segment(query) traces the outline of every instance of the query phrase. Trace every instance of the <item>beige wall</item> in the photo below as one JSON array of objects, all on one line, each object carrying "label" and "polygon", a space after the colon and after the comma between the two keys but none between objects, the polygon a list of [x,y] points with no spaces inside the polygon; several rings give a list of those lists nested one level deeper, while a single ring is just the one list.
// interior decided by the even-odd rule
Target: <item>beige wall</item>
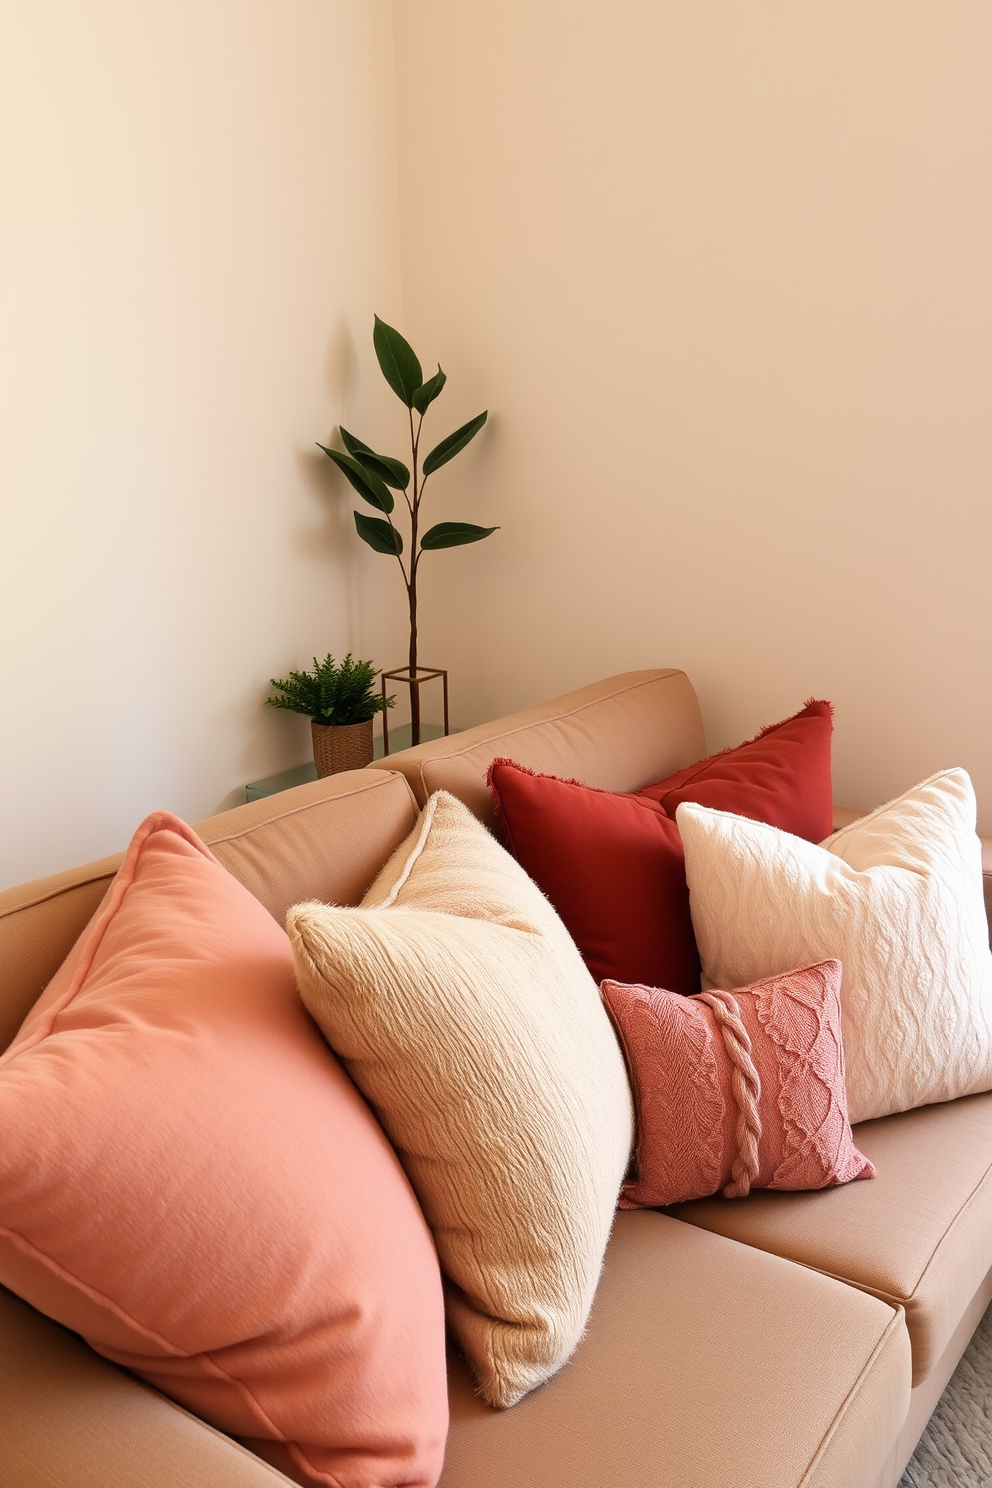
[{"label": "beige wall", "polygon": [[361,602],[374,614],[378,568],[365,581],[347,507],[314,445],[344,416],[375,426],[381,404],[365,356],[373,309],[400,319],[391,5],[385,0],[169,0],[43,0],[5,7],[0,25],[0,198],[2,202],[0,518],[0,650],[2,661],[0,884],[13,882],[120,848],[146,811],[164,805],[193,820],[239,798],[242,783],[307,757],[306,723],[261,707],[268,678],[323,652],[362,646]]},{"label": "beige wall", "polygon": [[992,340],[992,12],[983,0],[789,3],[470,0],[183,0],[157,7],[120,0],[39,0],[0,19],[0,199],[3,203],[0,486],[0,651],[2,659],[0,882],[11,882],[120,847],[144,812],[163,804],[192,819],[236,800],[242,783],[305,757],[306,725],[260,707],[268,677],[330,648],[401,662],[405,630],[396,570],[353,538],[348,493],[312,445],[343,418],[372,441],[399,450],[403,420],[370,363],[371,311],[391,317],[452,379],[427,428],[438,436],[488,403],[492,426],[436,479],[428,516],[502,523],[488,543],[424,560],[422,660],[451,666],[455,721],[468,723],[618,669],[661,662],[685,665],[700,688],[712,745],[734,742],[818,693],[838,704],[837,794],[854,804],[877,801],[950,762],[971,769],[992,831],[992,720],[984,582],[990,547]]},{"label": "beige wall", "polygon": [[992,539],[992,10],[984,0],[835,0],[828,5],[710,0],[543,1],[402,0],[397,9],[398,104],[404,284],[408,334],[452,375],[450,420],[488,402],[494,417],[484,439],[438,478],[435,515],[504,524],[480,547],[433,557],[425,579],[424,654],[452,666],[456,714],[474,720],[623,668],[682,664],[698,683],[712,745],[731,744],[818,694],[837,704],[835,779],[841,800],[874,804],[950,763],[968,766],[978,786],[985,831],[992,831],[992,697],[987,583]]}]

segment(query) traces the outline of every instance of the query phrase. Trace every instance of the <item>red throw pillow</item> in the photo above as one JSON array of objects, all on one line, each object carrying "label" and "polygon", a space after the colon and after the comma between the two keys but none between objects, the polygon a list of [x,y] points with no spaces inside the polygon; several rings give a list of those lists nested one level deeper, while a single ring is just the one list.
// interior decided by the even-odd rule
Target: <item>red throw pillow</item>
[{"label": "red throw pillow", "polygon": [[488,778],[509,848],[556,908],[579,947],[594,978],[641,983],[688,994],[700,990],[700,966],[691,923],[681,840],[673,816],[682,801],[715,806],[820,842],[833,829],[830,769],[831,705],[812,700],[793,717],[768,728],[750,742],[700,761],[673,776],[632,793],[614,793],[531,771],[507,758],[493,760]]},{"label": "red throw pillow", "polygon": [[677,826],[658,803],[632,795],[616,794],[533,772],[508,760],[498,759],[490,766],[489,779],[509,848],[558,911],[595,979],[641,980],[687,994],[699,991],[700,964],[691,922],[683,850]]},{"label": "red throw pillow", "polygon": [[387,1137],[299,1001],[287,933],[181,821],[161,811],[140,826],[104,905],[0,1062],[0,1281],[222,1430],[240,1438],[298,1483],[353,1488],[427,1488],[440,1474],[447,1423],[443,1303],[438,1262],[426,1224]]},{"label": "red throw pillow", "polygon": [[832,705],[827,701],[810,699],[799,713],[762,731],[754,739],[700,761],[659,782],[643,787],[636,794],[659,803],[673,820],[679,803],[687,802],[750,817],[818,844],[833,832],[831,766]]},{"label": "red throw pillow", "polygon": [[623,1186],[621,1208],[661,1207],[723,1192],[728,1197],[745,1197],[751,1188],[810,1191],[876,1175],[873,1166],[855,1147],[848,1118],[841,1032],[840,962],[829,960],[728,992],[704,992],[688,998],[663,990],[606,981],[601,990],[627,1055],[637,1115],[636,1178]]}]

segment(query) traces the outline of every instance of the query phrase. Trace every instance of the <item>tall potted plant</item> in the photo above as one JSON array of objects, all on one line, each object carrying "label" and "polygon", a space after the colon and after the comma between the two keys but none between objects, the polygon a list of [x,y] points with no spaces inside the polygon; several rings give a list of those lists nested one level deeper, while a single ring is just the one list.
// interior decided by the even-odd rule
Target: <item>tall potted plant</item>
[{"label": "tall potted plant", "polygon": [[[383,377],[409,412],[410,464],[376,452],[341,426],[340,433],[345,452],[317,444],[340,469],[358,494],[383,516],[373,518],[359,511],[353,513],[358,534],[374,551],[397,558],[407,594],[410,633],[408,657],[411,711],[411,743],[420,743],[421,727],[418,670],[418,583],[421,558],[427,552],[478,542],[498,529],[461,522],[440,522],[421,533],[421,505],[428,478],[465,448],[487,421],[487,409],[438,442],[421,461],[420,448],[422,425],[428,408],[441,392],[447,379],[439,364],[437,372],[425,381],[420,361],[403,335],[376,316],[372,342]],[[394,491],[402,492],[407,509],[409,545],[393,519],[395,506]]]}]

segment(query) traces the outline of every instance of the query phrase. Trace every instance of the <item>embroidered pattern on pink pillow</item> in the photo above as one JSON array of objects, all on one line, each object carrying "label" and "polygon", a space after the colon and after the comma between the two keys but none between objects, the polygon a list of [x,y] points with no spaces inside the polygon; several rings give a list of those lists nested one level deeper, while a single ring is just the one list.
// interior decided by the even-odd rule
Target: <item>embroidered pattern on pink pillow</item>
[{"label": "embroidered pattern on pink pillow", "polygon": [[743,1197],[753,1188],[804,1190],[824,1188],[875,1175],[873,1166],[855,1147],[848,1117],[841,1032],[840,962],[828,960],[733,990],[704,992],[689,997],[659,989],[605,980],[601,991],[627,1056],[637,1111],[636,1177],[623,1186],[620,1208],[661,1207],[722,1192],[728,1197]]}]

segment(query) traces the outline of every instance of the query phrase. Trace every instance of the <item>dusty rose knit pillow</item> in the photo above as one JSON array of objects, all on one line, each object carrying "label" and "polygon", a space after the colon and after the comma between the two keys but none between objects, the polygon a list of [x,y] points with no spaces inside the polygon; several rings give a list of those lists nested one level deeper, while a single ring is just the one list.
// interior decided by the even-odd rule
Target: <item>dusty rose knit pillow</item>
[{"label": "dusty rose knit pillow", "polygon": [[841,964],[830,959],[729,992],[711,991],[690,996],[605,980],[601,990],[626,1052],[637,1109],[637,1176],[623,1186],[621,1208],[660,1207],[722,1192],[728,1197],[744,1197],[752,1187],[791,1190],[819,1189],[874,1175],[874,1167],[855,1147],[847,1112],[840,1007]]}]

